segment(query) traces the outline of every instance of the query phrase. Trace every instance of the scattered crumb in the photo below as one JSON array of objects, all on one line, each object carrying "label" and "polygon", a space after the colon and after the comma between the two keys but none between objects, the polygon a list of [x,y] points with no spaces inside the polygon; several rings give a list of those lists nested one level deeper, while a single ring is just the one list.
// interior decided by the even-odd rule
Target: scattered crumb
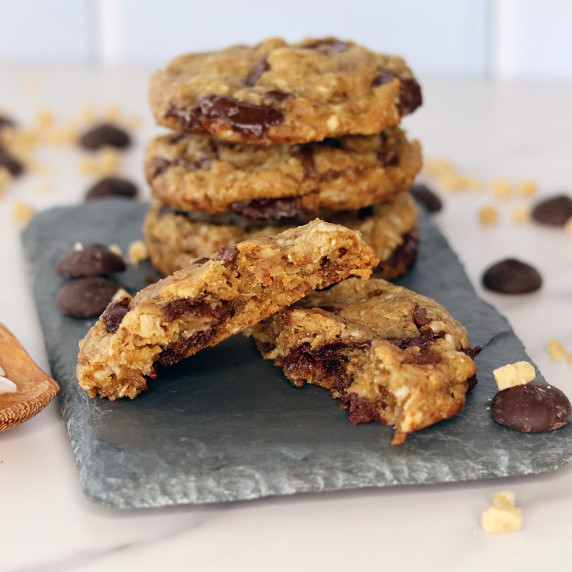
[{"label": "scattered crumb", "polygon": [[120,116],[119,108],[115,105],[109,105],[105,108],[104,113],[104,118],[108,121],[114,123],[118,121]]},{"label": "scattered crumb", "polygon": [[46,108],[41,108],[36,112],[35,121],[36,125],[40,127],[47,127],[53,124],[54,118],[52,111]]},{"label": "scattered crumb", "polygon": [[50,127],[42,131],[41,134],[42,140],[46,143],[56,145],[72,145],[78,140],[78,133],[76,129],[73,125],[69,124],[67,125]]},{"label": "scattered crumb", "polygon": [[38,185],[37,189],[40,194],[49,194],[53,193],[54,189],[54,186],[52,182],[48,181],[43,181]]},{"label": "scattered crumb", "polygon": [[10,172],[6,169],[2,167],[0,167],[0,194],[6,189],[7,189],[12,182],[13,178]]},{"label": "scattered crumb", "polygon": [[78,252],[83,250],[83,244],[79,241],[78,241],[74,243],[73,247],[74,251]]},{"label": "scattered crumb", "polygon": [[128,252],[128,257],[130,264],[136,266],[140,262],[147,259],[149,257],[147,248],[145,244],[142,240],[136,240],[129,245]]},{"label": "scattered crumb", "polygon": [[479,211],[479,218],[482,224],[489,225],[493,225],[497,223],[499,218],[498,213],[495,207],[491,206],[484,206]]},{"label": "scattered crumb", "polygon": [[570,353],[569,355],[568,353],[567,361],[571,366],[572,364],[572,353]]},{"label": "scattered crumb", "polygon": [[528,362],[524,361],[520,361],[512,364],[508,364],[493,370],[493,373],[498,386],[499,392],[507,388],[528,383],[535,378],[536,374],[534,366]]},{"label": "scattered crumb", "polygon": [[493,494],[492,505],[487,508],[482,514],[481,523],[482,527],[486,532],[493,533],[501,533],[521,530],[522,522],[522,517],[521,510],[514,506],[515,498],[514,492],[510,491],[503,491]]},{"label": "scattered crumb", "polygon": [[121,257],[123,257],[123,254],[120,247],[116,244],[110,244],[112,245],[108,246],[108,249],[115,254]]},{"label": "scattered crumb", "polygon": [[572,237],[572,217],[565,223],[564,228],[565,232],[570,236]]},{"label": "scattered crumb", "polygon": [[123,288],[118,289],[111,299],[111,302],[115,302],[127,296],[130,296],[129,292],[128,292]]},{"label": "scattered crumb", "polygon": [[443,189],[452,191],[468,189],[471,190],[482,190],[483,186],[482,182],[475,177],[465,176],[456,169],[448,159],[427,159],[424,163],[423,169],[426,174],[436,178],[439,184]]},{"label": "scattered crumb", "polygon": [[28,167],[29,171],[37,175],[53,175],[54,173],[52,167],[32,160]]},{"label": "scattered crumb", "polygon": [[555,338],[551,338],[548,343],[548,352],[551,358],[557,360],[561,360],[566,358],[567,354],[566,350],[559,341]]},{"label": "scattered crumb", "polygon": [[80,109],[80,119],[87,123],[91,123],[96,121],[97,115],[95,110],[93,106],[85,106]]},{"label": "scattered crumb", "polygon": [[135,130],[136,129],[140,126],[141,122],[140,118],[136,116],[133,116],[135,115],[124,118],[124,123],[127,128],[131,130]]},{"label": "scattered crumb", "polygon": [[529,220],[531,215],[529,208],[525,207],[518,207],[513,210],[512,215],[512,221],[520,223],[525,222]]},{"label": "scattered crumb", "polygon": [[500,199],[508,198],[511,194],[511,186],[509,182],[505,180],[501,179],[497,179],[490,182],[490,186],[492,194],[497,198],[502,198]]},{"label": "scattered crumb", "polygon": [[33,207],[27,203],[21,202],[15,202],[12,206],[12,218],[16,223],[21,224],[25,224],[32,218],[35,213],[35,211]]},{"label": "scattered crumb", "polygon": [[80,159],[79,168],[81,172],[86,174],[107,175],[111,175],[117,172],[119,168],[121,160],[121,152],[110,147],[104,147],[94,156],[85,156]]},{"label": "scattered crumb", "polygon": [[529,179],[522,179],[517,185],[517,192],[522,195],[529,197],[535,195],[537,191],[537,184],[533,180]]}]

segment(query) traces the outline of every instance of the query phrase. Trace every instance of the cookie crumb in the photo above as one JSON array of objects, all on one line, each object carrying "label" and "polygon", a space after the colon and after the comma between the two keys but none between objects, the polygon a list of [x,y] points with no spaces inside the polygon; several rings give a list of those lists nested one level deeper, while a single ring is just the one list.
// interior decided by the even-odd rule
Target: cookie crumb
[{"label": "cookie crumb", "polygon": [[107,146],[101,149],[95,157],[83,157],[80,159],[79,168],[81,172],[86,174],[109,175],[116,173],[119,169],[121,158],[121,152],[115,149]]},{"label": "cookie crumb", "polygon": [[501,198],[502,199],[510,197],[511,193],[511,186],[509,182],[505,180],[501,179],[497,179],[490,182],[490,186],[492,194],[497,198]]},{"label": "cookie crumb", "polygon": [[512,215],[512,221],[520,223],[525,222],[530,219],[530,210],[526,207],[518,207],[513,210]]},{"label": "cookie crumb", "polygon": [[551,338],[548,343],[548,352],[551,358],[555,360],[561,360],[567,357],[567,353],[565,349],[561,343],[555,338]]},{"label": "cookie crumb", "polygon": [[45,195],[50,194],[52,194],[54,189],[53,183],[48,181],[44,181],[39,184],[38,185],[37,189],[38,193]]},{"label": "cookie crumb", "polygon": [[571,366],[572,364],[572,353],[570,353],[569,355],[568,353],[567,361]]},{"label": "cookie crumb", "polygon": [[564,226],[564,229],[567,234],[572,237],[572,217],[570,217]]},{"label": "cookie crumb", "polygon": [[537,191],[537,184],[533,180],[529,179],[524,179],[519,181],[517,185],[517,191],[520,195],[529,197],[535,195]]},{"label": "cookie crumb", "polygon": [[145,260],[149,257],[147,248],[145,244],[142,240],[136,240],[129,245],[128,252],[128,257],[129,261],[133,266],[137,266],[139,262]]},{"label": "cookie crumb", "polygon": [[83,244],[79,241],[78,241],[74,243],[73,248],[75,252],[78,252],[83,250]]},{"label": "cookie crumb", "polygon": [[524,361],[520,361],[511,364],[507,364],[493,370],[493,372],[499,391],[501,391],[509,387],[528,383],[534,380],[536,374],[534,366],[528,362]]},{"label": "cookie crumb", "polygon": [[6,169],[2,167],[0,167],[0,193],[7,189],[12,182],[13,178],[10,172]]},{"label": "cookie crumb", "polygon": [[121,257],[123,257],[123,254],[120,247],[116,244],[110,244],[112,245],[108,246],[108,249],[115,254]]},{"label": "cookie crumb", "polygon": [[499,218],[498,212],[495,207],[491,206],[484,206],[479,211],[479,218],[481,223],[487,225],[493,225],[497,223]]},{"label": "cookie crumb", "polygon": [[27,203],[23,202],[15,202],[12,206],[12,217],[13,221],[19,224],[24,224],[28,222],[35,214],[35,210],[32,206]]},{"label": "cookie crumb", "polygon": [[502,533],[516,531],[520,530],[522,523],[522,518],[521,509],[514,506],[515,500],[515,494],[511,491],[504,491],[493,494],[492,503],[482,514],[481,523],[482,527],[486,532],[493,533]]},{"label": "cookie crumb", "polygon": [[46,108],[41,108],[36,112],[35,121],[36,125],[42,127],[46,127],[52,125],[54,120],[53,112]]}]

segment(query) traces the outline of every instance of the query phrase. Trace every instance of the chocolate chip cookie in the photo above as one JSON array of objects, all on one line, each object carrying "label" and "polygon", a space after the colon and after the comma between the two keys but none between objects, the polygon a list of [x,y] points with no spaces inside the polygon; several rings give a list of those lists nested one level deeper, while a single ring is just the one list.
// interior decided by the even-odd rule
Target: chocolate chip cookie
[{"label": "chocolate chip cookie", "polygon": [[417,141],[409,142],[401,128],[392,128],[375,135],[365,136],[351,136],[300,145],[277,145],[267,146],[232,143],[200,135],[166,135],[152,140],[147,149],[145,165],[146,176],[155,198],[183,210],[202,210],[210,213],[231,212],[259,218],[286,218],[323,209],[357,209],[384,201],[407,189],[413,182],[421,167],[420,145]]},{"label": "chocolate chip cookie", "polygon": [[310,39],[290,45],[280,39],[269,39],[255,46],[238,45],[216,52],[187,54],[176,58],[152,77],[150,84],[150,104],[157,122],[178,132],[209,134],[223,140],[255,144],[302,143],[351,134],[371,135],[398,124],[402,116],[415,110],[422,102],[420,86],[402,58],[374,53],[353,43],[332,38]]},{"label": "chocolate chip cookie", "polygon": [[325,291],[315,293],[261,322],[248,331],[254,337],[263,356],[281,367],[292,384],[298,387],[310,383],[329,389],[333,397],[339,399],[341,407],[349,410],[349,420],[353,423],[375,421],[395,427],[392,445],[403,444],[408,434],[455,415],[464,407],[466,391],[476,384],[476,367],[472,358],[477,350],[471,348],[465,328],[451,317],[445,309],[432,300],[382,280],[374,279],[363,281],[349,279]]},{"label": "chocolate chip cookie", "polygon": [[[184,267],[197,258],[210,257],[219,250],[244,240],[274,235],[286,229],[308,223],[308,219],[303,217],[289,218],[277,221],[254,219],[230,213],[211,215],[198,211],[179,211],[160,203],[153,203],[144,221],[144,233],[152,264],[166,276]],[[413,200],[408,193],[402,193],[395,198],[382,204],[351,211],[322,211],[318,214],[322,220],[342,225],[361,232],[364,241],[371,247],[380,261],[376,274],[389,280],[405,272],[416,256],[418,244],[417,211]]]},{"label": "chocolate chip cookie", "polygon": [[112,400],[124,396],[132,398],[147,387],[148,378],[156,378],[156,366],[168,366],[206,347],[215,345],[224,339],[254,324],[317,289],[326,287],[351,275],[367,278],[378,261],[371,250],[354,231],[317,220],[304,226],[285,231],[273,237],[246,241],[221,251],[212,259],[200,259],[176,273],[143,289],[133,298],[127,296],[110,304],[80,344],[77,372],[80,387],[88,391],[90,396],[100,395]]}]

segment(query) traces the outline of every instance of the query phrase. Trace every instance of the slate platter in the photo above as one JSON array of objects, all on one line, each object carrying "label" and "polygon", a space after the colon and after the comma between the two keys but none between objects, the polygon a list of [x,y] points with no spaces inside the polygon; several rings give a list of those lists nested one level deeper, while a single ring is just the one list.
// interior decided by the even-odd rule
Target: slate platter
[{"label": "slate platter", "polygon": [[[55,273],[57,261],[71,250],[75,241],[117,243],[125,253],[130,242],[141,237],[141,224],[148,205],[126,201],[109,200],[49,210],[38,214],[23,233],[23,243],[52,373],[61,386],[59,400],[76,459],[82,487],[89,499],[114,507],[129,508],[244,500],[276,495],[410,484],[427,484],[529,474],[554,470],[572,458],[572,425],[548,434],[521,434],[496,424],[486,409],[496,387],[491,371],[501,364],[530,359],[504,317],[477,297],[458,259],[429,218],[421,215],[422,246],[417,264],[398,282],[443,304],[468,329],[472,343],[484,347],[477,359],[479,383],[469,396],[465,409],[458,416],[409,436],[404,446],[390,447],[392,428],[373,423],[353,426],[326,390],[309,386],[298,389],[289,384],[280,369],[261,359],[253,342],[240,334],[171,368],[164,368],[149,390],[132,401],[91,399],[78,387],[75,372],[78,342],[94,322],[62,316],[56,305],[57,292],[65,281]],[[145,286],[148,275],[157,275],[146,262],[116,277],[132,293]]]}]

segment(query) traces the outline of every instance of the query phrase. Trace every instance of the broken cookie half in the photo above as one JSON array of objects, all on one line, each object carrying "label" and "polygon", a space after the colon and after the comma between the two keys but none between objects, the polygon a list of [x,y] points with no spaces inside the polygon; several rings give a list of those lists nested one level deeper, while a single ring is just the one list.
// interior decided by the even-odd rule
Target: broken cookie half
[{"label": "broken cookie half", "polygon": [[77,372],[80,387],[88,391],[90,396],[106,397],[112,400],[126,396],[132,398],[145,389],[149,378],[156,378],[156,366],[168,366],[206,347],[212,346],[299,300],[315,290],[327,287],[352,275],[368,278],[378,261],[370,247],[363,242],[360,234],[341,226],[317,220],[270,237],[245,241],[221,251],[215,257],[199,259],[176,273],[142,290],[133,298],[126,296],[110,304],[80,344]]},{"label": "broken cookie half", "polygon": [[314,384],[330,390],[333,397],[341,400],[340,407],[349,409],[349,420],[354,423],[376,421],[396,427],[391,445],[403,444],[408,434],[455,415],[464,407],[466,392],[476,384],[476,367],[473,358],[479,348],[471,348],[465,328],[450,316],[446,310],[434,301],[381,279],[360,280],[349,279],[327,290],[312,294],[251,328],[249,332],[256,340],[262,355],[284,369],[285,374],[293,385]]}]

